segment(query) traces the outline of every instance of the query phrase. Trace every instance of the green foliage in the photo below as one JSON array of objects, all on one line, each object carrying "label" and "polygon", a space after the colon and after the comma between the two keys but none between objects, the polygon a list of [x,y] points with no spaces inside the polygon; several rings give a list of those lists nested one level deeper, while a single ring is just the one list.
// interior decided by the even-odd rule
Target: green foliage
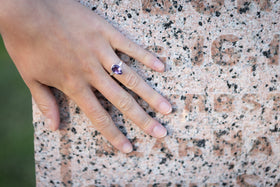
[{"label": "green foliage", "polygon": [[0,36],[0,186],[10,187],[11,186],[35,186],[35,168],[34,159],[33,136],[32,115],[31,100],[31,96],[28,89],[21,78],[15,66],[7,53]]}]

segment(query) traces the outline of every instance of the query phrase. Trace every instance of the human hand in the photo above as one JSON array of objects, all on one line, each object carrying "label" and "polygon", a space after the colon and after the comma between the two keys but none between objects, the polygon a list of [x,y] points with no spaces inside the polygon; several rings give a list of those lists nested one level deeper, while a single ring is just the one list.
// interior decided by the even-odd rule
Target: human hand
[{"label": "human hand", "polygon": [[[164,72],[164,65],[153,55],[128,39],[101,17],[74,1],[37,0],[7,1],[2,1],[0,12],[0,30],[6,47],[17,68],[30,91],[37,105],[46,118],[46,122],[51,130],[57,130],[60,122],[58,106],[49,86],[57,88],[73,99],[93,123],[95,128],[115,147],[125,153],[132,152],[132,145],[116,126],[109,115],[99,102],[91,89],[96,89],[124,114],[148,134],[158,138],[166,136],[167,131],[161,124],[147,114],[137,103],[106,71],[111,72],[112,64],[118,64],[120,60],[114,50],[118,50],[134,58],[138,61],[159,72]],[[120,75],[113,75],[117,80],[140,96],[153,108],[164,114],[170,113],[172,109],[168,101],[155,91],[128,66],[124,62],[122,66],[124,73]]]}]

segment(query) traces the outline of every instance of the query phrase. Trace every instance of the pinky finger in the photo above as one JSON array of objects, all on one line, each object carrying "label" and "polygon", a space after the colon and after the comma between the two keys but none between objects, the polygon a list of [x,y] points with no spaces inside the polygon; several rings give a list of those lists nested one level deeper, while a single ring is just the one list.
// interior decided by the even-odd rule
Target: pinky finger
[{"label": "pinky finger", "polygon": [[31,93],[34,100],[38,107],[45,117],[46,118],[45,121],[46,124],[49,129],[54,131],[58,129],[60,121],[59,112],[58,106],[55,98],[49,87],[40,83],[36,83],[32,84],[32,86],[29,86],[30,90]]}]

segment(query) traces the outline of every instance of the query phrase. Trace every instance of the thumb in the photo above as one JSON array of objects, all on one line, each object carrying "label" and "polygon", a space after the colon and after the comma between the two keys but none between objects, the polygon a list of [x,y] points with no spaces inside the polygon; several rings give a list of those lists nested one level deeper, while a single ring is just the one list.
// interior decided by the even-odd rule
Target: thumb
[{"label": "thumb", "polygon": [[59,126],[60,121],[59,114],[58,106],[55,98],[49,87],[45,85],[38,83],[36,83],[29,87],[33,98],[38,107],[45,117],[45,123],[47,126],[47,128],[53,131],[57,130]]}]

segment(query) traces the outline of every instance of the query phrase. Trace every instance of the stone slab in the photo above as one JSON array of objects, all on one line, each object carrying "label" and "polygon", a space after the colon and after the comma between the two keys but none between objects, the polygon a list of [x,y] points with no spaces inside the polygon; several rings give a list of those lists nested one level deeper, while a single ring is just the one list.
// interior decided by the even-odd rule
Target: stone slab
[{"label": "stone slab", "polygon": [[165,125],[168,130],[168,136],[162,139],[155,139],[144,133],[97,92],[97,94],[102,104],[110,113],[116,124],[134,144],[134,151],[126,155],[115,150],[93,127],[90,121],[74,102],[58,91],[53,90],[60,105],[61,121],[60,131],[52,132],[44,128],[44,118],[34,103],[33,111],[35,134],[35,157],[37,186],[181,186],[280,186],[280,59],[279,55],[280,27],[280,1],[247,1],[241,0],[225,1],[221,0],[203,1],[139,0],[135,1],[121,0],[106,0],[90,1],[82,0],[81,3],[101,15],[129,38],[159,56],[167,64],[166,72],[162,74],[153,71],[125,55],[120,53],[120,58],[136,71],[156,90],[170,100],[173,106],[173,114],[166,116],[156,113],[140,98],[130,92],[144,109]]}]

